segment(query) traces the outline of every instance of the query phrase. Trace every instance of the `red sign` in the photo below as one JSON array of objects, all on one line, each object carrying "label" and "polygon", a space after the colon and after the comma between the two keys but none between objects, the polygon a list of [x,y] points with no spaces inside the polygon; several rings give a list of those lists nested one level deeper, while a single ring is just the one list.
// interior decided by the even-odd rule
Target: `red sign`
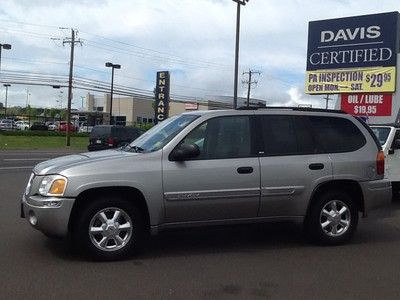
[{"label": "red sign", "polygon": [[198,103],[185,103],[185,109],[188,110],[198,110],[198,105],[199,107]]},{"label": "red sign", "polygon": [[363,116],[390,116],[392,111],[392,94],[341,94],[341,109],[346,112],[352,115]]}]

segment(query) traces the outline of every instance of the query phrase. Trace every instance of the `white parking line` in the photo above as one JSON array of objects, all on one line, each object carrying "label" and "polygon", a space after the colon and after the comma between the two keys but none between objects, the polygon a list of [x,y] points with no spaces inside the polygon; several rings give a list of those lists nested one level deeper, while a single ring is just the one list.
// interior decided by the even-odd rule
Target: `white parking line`
[{"label": "white parking line", "polygon": [[0,170],[7,170],[22,169],[31,169],[35,166],[20,166],[18,167],[0,167]]}]

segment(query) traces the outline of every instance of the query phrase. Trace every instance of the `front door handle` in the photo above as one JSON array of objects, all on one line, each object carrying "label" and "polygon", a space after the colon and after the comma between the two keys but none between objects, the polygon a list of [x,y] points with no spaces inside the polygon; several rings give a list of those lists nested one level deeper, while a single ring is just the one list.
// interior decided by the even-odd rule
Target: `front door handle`
[{"label": "front door handle", "polygon": [[309,165],[309,169],[312,170],[320,170],[324,168],[324,164],[320,163],[313,163]]},{"label": "front door handle", "polygon": [[238,173],[241,174],[249,174],[253,172],[253,168],[251,167],[239,167],[237,170]]}]

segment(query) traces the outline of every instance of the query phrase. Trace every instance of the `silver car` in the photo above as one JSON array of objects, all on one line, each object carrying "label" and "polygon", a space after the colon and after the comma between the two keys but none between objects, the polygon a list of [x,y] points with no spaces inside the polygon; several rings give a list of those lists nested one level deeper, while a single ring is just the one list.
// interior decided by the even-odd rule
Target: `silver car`
[{"label": "silver car", "polygon": [[311,240],[322,244],[335,245],[349,241],[356,229],[360,212],[365,217],[370,210],[391,202],[391,183],[384,179],[384,156],[379,143],[370,129],[361,121],[343,112],[293,108],[272,108],[268,109],[191,112],[169,118],[151,129],[124,148],[66,156],[40,163],[34,168],[22,199],[22,214],[33,227],[50,236],[72,236],[72,241],[94,258],[104,260],[119,259],[133,253],[142,247],[146,236],[168,228],[281,220],[297,220],[303,222],[306,234]]}]

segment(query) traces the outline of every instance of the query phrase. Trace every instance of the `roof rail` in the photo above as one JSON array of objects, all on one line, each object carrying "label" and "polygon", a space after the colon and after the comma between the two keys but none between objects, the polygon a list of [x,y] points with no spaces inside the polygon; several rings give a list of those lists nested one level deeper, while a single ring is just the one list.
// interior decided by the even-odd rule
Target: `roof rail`
[{"label": "roof rail", "polygon": [[283,109],[297,111],[308,111],[317,112],[334,113],[347,114],[347,113],[341,110],[327,109],[318,108],[298,107],[275,106],[258,107],[252,106],[254,107],[240,107],[236,109],[239,110],[255,110],[268,109],[266,110],[272,109],[270,110],[279,109]]}]

